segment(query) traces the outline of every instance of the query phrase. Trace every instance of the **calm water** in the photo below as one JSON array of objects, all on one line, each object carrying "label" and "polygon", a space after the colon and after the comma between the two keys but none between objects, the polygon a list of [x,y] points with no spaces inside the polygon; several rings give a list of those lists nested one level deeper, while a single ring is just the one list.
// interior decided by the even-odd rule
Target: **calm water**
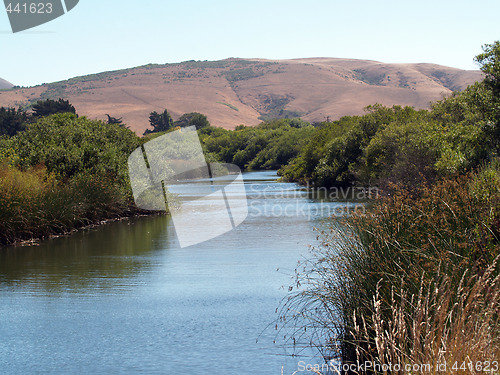
[{"label": "calm water", "polygon": [[273,343],[275,332],[276,309],[286,293],[297,262],[308,255],[308,246],[316,244],[315,226],[321,226],[325,207],[333,210],[344,203],[321,203],[300,190],[297,185],[277,183],[275,172],[252,172],[244,175],[249,197],[249,217],[236,230],[202,244],[183,249],[179,247],[170,217],[149,217],[114,223],[67,237],[44,242],[40,246],[0,249],[0,374],[221,374],[280,374],[283,365],[286,375],[296,371],[299,359],[287,356],[290,352]]}]

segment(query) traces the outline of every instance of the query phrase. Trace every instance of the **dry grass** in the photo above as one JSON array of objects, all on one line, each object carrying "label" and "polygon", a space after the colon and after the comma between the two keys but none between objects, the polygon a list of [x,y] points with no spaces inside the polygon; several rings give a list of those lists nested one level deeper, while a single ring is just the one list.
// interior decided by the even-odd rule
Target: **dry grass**
[{"label": "dry grass", "polygon": [[[231,129],[241,124],[252,126],[260,123],[258,108],[266,107],[270,98],[294,97],[293,101],[283,109],[305,113],[304,121],[325,121],[325,115],[335,119],[345,115],[363,114],[363,107],[377,102],[389,106],[396,104],[427,108],[429,102],[441,99],[443,94],[452,92],[435,78],[435,73],[444,73],[449,80],[448,86],[465,88],[469,84],[482,79],[480,71],[467,71],[432,65],[415,65],[385,64],[364,60],[336,59],[304,59],[271,61],[253,60],[251,64],[239,65],[236,59],[227,67],[211,67],[212,63],[198,63],[199,67],[189,68],[189,64],[175,64],[164,66],[135,68],[128,71],[105,74],[100,77],[87,77],[53,85],[60,90],[51,89],[48,85],[0,92],[0,106],[15,106],[51,92],[55,99],[62,97],[69,100],[76,108],[78,113],[85,113],[89,118],[106,119],[106,113],[119,117],[139,135],[149,127],[148,120],[149,113],[167,108],[175,120],[184,113],[196,111],[205,114],[213,125]],[[264,75],[249,79],[237,81],[237,85],[230,85],[223,74],[231,70],[250,67],[258,74]],[[369,85],[357,79],[354,70],[361,70],[372,76],[387,75],[393,78],[389,81],[386,76],[383,86]],[[216,103],[219,101],[238,107],[239,111]],[[266,67],[260,67],[270,61],[273,65]],[[414,89],[410,89],[405,84],[412,85]],[[185,73],[188,77],[179,77]]]},{"label": "dry grass", "polygon": [[[427,286],[423,281],[418,295],[408,296],[404,288],[394,289],[391,301],[385,301],[378,292],[373,298],[371,323],[363,318],[359,322],[354,314],[354,326],[350,333],[357,344],[356,352],[358,361],[369,361],[380,366],[378,372],[384,374],[405,374],[409,373],[432,374],[442,373],[459,375],[466,374],[498,374],[498,362],[500,358],[500,278],[497,260],[480,276],[464,272],[458,286],[452,284],[450,277],[443,275]],[[384,310],[392,312],[390,318],[386,320]],[[394,368],[397,363],[401,368]],[[490,371],[485,370],[488,365]]]},{"label": "dry grass", "polygon": [[46,168],[42,165],[22,171],[5,163],[0,163],[0,245],[11,244],[19,241],[36,239],[55,234],[62,234],[75,228],[95,223],[101,220],[114,218],[120,215],[125,215],[133,208],[123,188],[105,176],[89,175],[80,175],[64,183],[57,180],[53,174],[48,173]]},{"label": "dry grass", "polygon": [[[281,337],[285,331],[288,342],[299,355],[302,347],[316,347],[327,362],[333,359],[345,364],[368,361],[380,365],[399,364],[403,369],[377,368],[378,372],[360,368],[359,374],[381,373],[386,374],[462,374],[499,373],[497,366],[491,362],[500,359],[500,239],[498,235],[500,227],[500,170],[498,166],[485,173],[445,180],[417,191],[397,189],[389,196],[374,204],[366,215],[350,218],[346,223],[333,225],[331,229],[320,234],[324,240],[322,247],[314,250],[311,259],[301,264],[296,271],[295,290],[281,307]],[[430,365],[430,369],[421,366],[418,371],[408,370],[405,365],[416,366]],[[490,371],[484,371],[490,361]]]}]

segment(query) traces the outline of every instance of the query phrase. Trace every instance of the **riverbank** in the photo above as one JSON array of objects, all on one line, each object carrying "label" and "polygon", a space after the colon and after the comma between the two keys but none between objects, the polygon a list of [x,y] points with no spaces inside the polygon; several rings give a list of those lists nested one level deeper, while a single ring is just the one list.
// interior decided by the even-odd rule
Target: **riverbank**
[{"label": "riverbank", "polygon": [[0,138],[0,245],[8,245],[70,233],[76,229],[98,224],[104,221],[145,213],[135,207],[130,186],[127,167],[127,161],[131,152],[141,145],[142,140],[128,129],[117,124],[106,124],[100,121],[95,121],[69,113],[64,113],[41,118],[27,125],[26,129],[11,137]]},{"label": "riverbank", "polygon": [[39,246],[42,241],[52,240],[58,238],[70,236],[82,231],[89,230],[110,224],[112,223],[121,222],[137,218],[145,217],[160,216],[167,215],[167,212],[153,211],[144,211],[138,210],[137,212],[131,213],[127,215],[113,218],[104,219],[94,223],[79,227],[75,227],[65,232],[57,234],[52,234],[45,236],[36,238],[32,238],[28,240],[18,240],[8,244],[6,244],[1,246],[7,247],[16,247],[35,246]]},{"label": "riverbank", "polygon": [[91,176],[71,180],[64,182],[59,181],[49,174],[44,166],[28,169],[24,171],[5,165],[0,165],[0,246],[35,244],[42,240],[71,234],[77,231],[136,216],[157,215],[158,212],[142,210],[134,205],[132,198],[122,194],[118,186],[109,180]]},{"label": "riverbank", "polygon": [[[440,365],[452,374],[481,373],[478,369],[468,372],[471,364],[491,364],[500,357],[500,195],[500,162],[495,162],[467,175],[450,177],[416,187],[393,186],[391,192],[374,201],[369,210],[341,221],[332,221],[331,229],[321,232],[322,244],[308,261],[302,264],[296,275],[295,291],[281,308],[280,321],[293,332],[290,341],[305,342],[312,338],[325,357],[334,358],[346,365],[368,362],[382,366],[399,365],[403,370],[407,366]],[[369,370],[359,373],[369,374]]]}]

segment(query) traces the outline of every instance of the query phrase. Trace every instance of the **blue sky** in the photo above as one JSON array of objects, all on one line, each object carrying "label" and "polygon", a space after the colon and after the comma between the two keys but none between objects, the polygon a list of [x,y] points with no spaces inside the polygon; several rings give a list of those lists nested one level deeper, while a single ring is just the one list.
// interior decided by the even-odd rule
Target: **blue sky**
[{"label": "blue sky", "polygon": [[306,57],[335,57],[369,59],[392,63],[435,63],[465,69],[477,69],[472,57],[481,52],[481,45],[500,39],[500,0],[413,1],[367,0],[350,1],[324,0],[297,1],[293,0],[232,0],[137,1],[123,0],[80,0],[79,4],[69,13],[51,22],[25,32],[12,34],[5,10],[0,9],[0,76],[16,85],[28,86],[61,80],[76,76],[153,63],[168,63],[189,60],[216,60],[231,57],[280,59]]}]

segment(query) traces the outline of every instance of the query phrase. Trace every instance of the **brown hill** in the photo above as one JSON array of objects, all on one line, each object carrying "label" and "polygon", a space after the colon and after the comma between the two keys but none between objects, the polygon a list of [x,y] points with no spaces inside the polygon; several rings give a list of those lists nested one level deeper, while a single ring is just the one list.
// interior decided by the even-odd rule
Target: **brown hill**
[{"label": "brown hill", "polygon": [[15,85],[13,85],[9,82],[1,78],[0,79],[0,90],[5,89],[9,89],[13,87]]},{"label": "brown hill", "polygon": [[336,119],[344,115],[360,114],[367,105],[378,103],[390,106],[394,104],[409,105],[419,108],[427,108],[430,102],[448,95],[454,90],[461,90],[481,78],[481,71],[467,71],[431,64],[387,64],[374,61],[330,58],[310,58],[293,60],[231,59],[216,61],[192,61],[175,64],[152,65],[79,77],[65,81],[28,88],[14,89],[0,92],[0,106],[11,106],[26,105],[40,99],[62,97],[74,104],[78,112],[91,118],[106,119],[105,114],[122,118],[135,132],[142,133],[148,126],[148,116],[151,111],[163,111],[166,107],[175,119],[184,113],[197,111],[206,114],[213,125],[229,128],[242,124],[256,125],[263,119],[282,117],[301,117],[308,121],[323,121],[327,118]]}]

